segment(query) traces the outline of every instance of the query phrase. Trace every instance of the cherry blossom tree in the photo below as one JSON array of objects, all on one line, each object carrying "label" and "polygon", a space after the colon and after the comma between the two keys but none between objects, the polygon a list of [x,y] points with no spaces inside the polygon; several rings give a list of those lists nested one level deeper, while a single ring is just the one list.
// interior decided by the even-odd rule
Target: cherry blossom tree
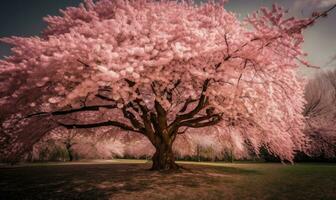
[{"label": "cherry blossom tree", "polygon": [[305,132],[310,139],[309,142],[311,147],[309,150],[309,154],[316,156],[321,156],[326,159],[335,157],[336,153],[336,108],[336,71],[327,71],[329,72],[324,72],[311,79],[306,86],[305,95],[307,102],[304,111],[304,115],[306,118],[306,127]]},{"label": "cherry blossom tree", "polygon": [[304,121],[302,114],[304,102],[303,93],[304,81],[298,78],[295,72],[300,64],[309,66],[301,49],[303,41],[302,31],[317,20],[321,14],[305,19],[286,18],[284,10],[276,5],[271,9],[263,8],[240,22],[233,13],[226,11],[223,4],[212,1],[196,4],[191,1],[148,1],[101,0],[97,1],[87,0],[78,7],[71,7],[61,10],[61,16],[49,16],[44,19],[48,25],[41,37],[13,37],[0,39],[11,46],[13,54],[0,62],[1,90],[1,107],[6,108],[1,111],[3,155],[12,159],[26,151],[29,146],[58,126],[62,126],[68,129],[98,129],[111,135],[122,130],[136,137],[140,134],[147,139],[155,149],[152,170],[178,169],[172,148],[177,137],[186,134],[192,135],[196,129],[204,130],[228,141],[242,152],[248,146],[257,153],[262,145],[282,160],[292,161],[294,151],[304,149],[305,136],[302,132]]},{"label": "cherry blossom tree", "polygon": [[125,149],[126,143],[119,139],[111,138],[104,138],[103,140],[101,135],[90,132],[86,133],[81,130],[77,130],[73,129],[69,130],[60,127],[55,129],[50,133],[46,135],[37,143],[33,147],[32,151],[27,154],[26,158],[29,160],[67,160],[72,161],[75,159],[111,159],[117,156],[121,157],[125,155]]},{"label": "cherry blossom tree", "polygon": [[73,161],[74,157],[73,152],[73,146],[77,144],[78,136],[77,132],[73,130],[69,130],[71,131],[63,132],[58,132],[54,133],[54,139],[59,141],[60,142],[64,145],[69,157],[69,161]]}]

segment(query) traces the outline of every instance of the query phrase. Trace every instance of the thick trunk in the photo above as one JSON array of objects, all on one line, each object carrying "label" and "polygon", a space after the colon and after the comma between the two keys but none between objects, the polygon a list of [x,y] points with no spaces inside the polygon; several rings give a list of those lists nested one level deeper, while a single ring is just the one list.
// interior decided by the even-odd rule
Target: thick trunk
[{"label": "thick trunk", "polygon": [[179,169],[179,167],[175,162],[175,158],[172,149],[172,145],[166,145],[162,144],[157,146],[156,147],[156,151],[152,158],[153,164],[151,169],[154,170],[174,170]]}]

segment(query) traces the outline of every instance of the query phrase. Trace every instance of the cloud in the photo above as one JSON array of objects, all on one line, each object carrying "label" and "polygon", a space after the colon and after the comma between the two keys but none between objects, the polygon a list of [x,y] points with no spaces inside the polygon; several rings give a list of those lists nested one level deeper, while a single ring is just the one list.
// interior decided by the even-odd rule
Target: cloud
[{"label": "cloud", "polygon": [[303,15],[311,15],[312,12],[322,10],[332,6],[336,4],[336,0],[294,0],[293,3],[292,9],[291,9],[293,13],[300,13]]},{"label": "cloud", "polygon": [[319,4],[318,3],[318,7],[323,8],[331,6],[336,4],[336,0],[321,0]]},{"label": "cloud", "polygon": [[305,8],[309,7],[314,9],[319,8],[325,8],[333,5],[336,4],[336,0],[295,0],[294,3],[294,7],[299,8]]}]

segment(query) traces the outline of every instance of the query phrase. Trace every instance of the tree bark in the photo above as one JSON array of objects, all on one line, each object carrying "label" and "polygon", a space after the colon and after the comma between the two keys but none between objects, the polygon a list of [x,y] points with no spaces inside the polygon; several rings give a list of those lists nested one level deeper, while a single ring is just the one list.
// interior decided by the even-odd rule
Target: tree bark
[{"label": "tree bark", "polygon": [[66,148],[69,158],[70,163],[72,160],[73,162],[73,157],[72,148],[71,150],[72,145],[70,144],[66,144]]},{"label": "tree bark", "polygon": [[73,160],[73,155],[71,150],[68,150],[69,160],[71,163]]},{"label": "tree bark", "polygon": [[157,170],[161,171],[166,170],[175,170],[179,169],[179,167],[175,162],[175,158],[174,154],[172,150],[172,146],[171,144],[167,144],[161,143],[162,144],[158,145],[155,146],[156,150],[152,158],[152,162],[153,162],[151,170]]}]

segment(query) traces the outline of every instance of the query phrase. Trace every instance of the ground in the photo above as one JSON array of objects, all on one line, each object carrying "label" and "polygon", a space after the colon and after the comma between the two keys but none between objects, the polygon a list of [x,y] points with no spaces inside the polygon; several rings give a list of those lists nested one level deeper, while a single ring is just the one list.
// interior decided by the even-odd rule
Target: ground
[{"label": "ground", "polygon": [[109,161],[92,161],[68,163],[61,163],[27,164],[14,167],[0,166],[0,199],[103,199],[124,200],[131,199],[142,200],[179,199],[194,200],[208,199],[206,200],[225,199],[300,199],[304,200],[311,199],[320,199],[327,200],[336,199],[336,164],[300,164],[290,165],[259,163],[199,163],[185,162],[181,163],[186,169],[176,173],[165,173],[149,171],[150,164],[140,160],[113,160]]}]

